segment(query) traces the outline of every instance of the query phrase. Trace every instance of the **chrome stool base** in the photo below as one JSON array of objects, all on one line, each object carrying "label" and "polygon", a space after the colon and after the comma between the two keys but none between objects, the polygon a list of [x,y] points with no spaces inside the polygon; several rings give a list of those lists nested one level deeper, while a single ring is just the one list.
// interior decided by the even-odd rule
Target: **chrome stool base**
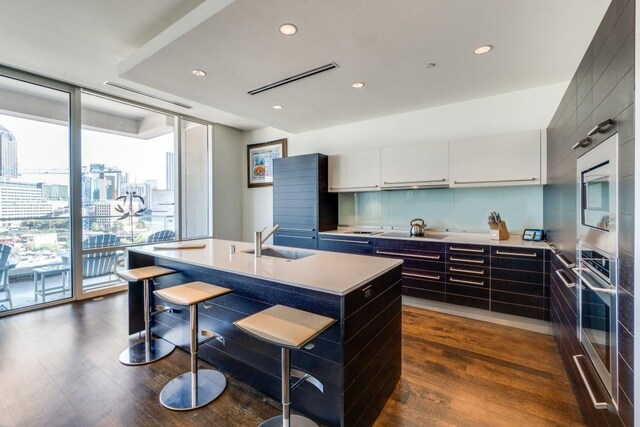
[{"label": "chrome stool base", "polygon": [[144,341],[131,346],[123,351],[120,355],[119,359],[122,364],[130,366],[147,364],[158,360],[167,356],[175,349],[174,345],[161,339],[152,339],[148,342]]},{"label": "chrome stool base", "polygon": [[[290,427],[319,427],[316,423],[310,419],[302,416],[295,415],[291,415],[290,420]],[[282,414],[265,421],[258,426],[260,427],[281,427],[286,424],[284,424]]]},{"label": "chrome stool base", "polygon": [[218,371],[207,369],[199,369],[197,372],[197,391],[192,389],[192,382],[193,372],[187,372],[175,378],[166,385],[162,390],[160,394],[160,403],[165,407],[172,410],[183,411],[195,409],[208,404],[220,396],[226,387],[227,382],[225,376]]}]

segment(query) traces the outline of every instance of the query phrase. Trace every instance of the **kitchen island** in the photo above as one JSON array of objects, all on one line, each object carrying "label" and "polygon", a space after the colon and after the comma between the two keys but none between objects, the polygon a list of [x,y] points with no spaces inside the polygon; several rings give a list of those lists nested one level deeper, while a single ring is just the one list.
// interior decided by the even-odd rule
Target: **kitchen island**
[{"label": "kitchen island", "polygon": [[[167,249],[176,243],[158,244],[129,248],[128,258],[129,268],[153,265],[174,269],[177,273],[156,279],[156,289],[198,280],[233,289],[233,293],[217,298],[199,309],[199,325],[201,330],[212,330],[225,337],[225,345],[214,339],[201,347],[199,357],[279,401],[280,397],[280,348],[252,338],[233,326],[232,322],[276,304],[281,304],[333,318],[338,321],[302,350],[291,352],[292,366],[318,378],[325,386],[322,394],[310,384],[304,383],[292,393],[292,407],[320,423],[332,426],[371,425],[395,387],[401,372],[401,310],[402,262],[398,260],[307,250],[292,254],[290,248],[280,248],[291,257],[304,256],[296,260],[263,255],[260,259],[247,252],[253,249],[253,244],[212,239],[188,242],[205,244],[204,249]],[[189,343],[189,312],[154,298],[150,302],[151,308],[160,303],[175,308],[173,312],[159,313],[152,318],[152,332],[187,351]],[[142,286],[131,285],[129,289],[129,334],[144,330]]]}]

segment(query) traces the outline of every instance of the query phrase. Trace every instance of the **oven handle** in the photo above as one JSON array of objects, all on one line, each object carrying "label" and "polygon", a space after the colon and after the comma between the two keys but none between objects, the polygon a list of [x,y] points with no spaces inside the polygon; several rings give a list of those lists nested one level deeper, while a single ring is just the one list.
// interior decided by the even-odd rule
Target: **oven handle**
[{"label": "oven handle", "polygon": [[574,362],[578,370],[584,384],[587,389],[589,395],[594,407],[597,409],[607,409],[608,405],[607,402],[598,402],[591,388],[584,372],[581,364],[578,358],[584,358],[584,356],[580,354],[581,355],[573,355]]},{"label": "oven handle", "polygon": [[555,272],[562,282],[567,288],[571,288],[575,287],[576,283],[574,282],[572,283],[568,281],[567,280],[562,273],[562,270],[556,270]]},{"label": "oven handle", "polygon": [[588,288],[595,292],[598,292],[610,294],[616,294],[616,290],[613,288],[603,288],[597,287],[595,286],[586,279],[580,272],[580,271],[584,271],[588,269],[585,268],[571,268],[574,272],[582,281]]}]

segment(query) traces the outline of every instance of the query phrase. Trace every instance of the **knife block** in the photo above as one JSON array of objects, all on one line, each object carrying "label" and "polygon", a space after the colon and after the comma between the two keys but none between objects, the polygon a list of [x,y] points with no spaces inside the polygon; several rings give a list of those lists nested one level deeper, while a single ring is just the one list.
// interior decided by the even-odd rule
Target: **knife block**
[{"label": "knife block", "polygon": [[508,240],[510,236],[506,225],[505,221],[501,221],[497,224],[488,222],[490,229],[490,240]]}]

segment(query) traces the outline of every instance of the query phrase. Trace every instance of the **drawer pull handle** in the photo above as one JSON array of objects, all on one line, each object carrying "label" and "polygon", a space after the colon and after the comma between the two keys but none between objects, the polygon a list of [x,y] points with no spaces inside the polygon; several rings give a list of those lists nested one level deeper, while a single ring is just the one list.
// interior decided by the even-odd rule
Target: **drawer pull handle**
[{"label": "drawer pull handle", "polygon": [[369,240],[365,241],[352,240],[340,239],[335,239],[331,238],[321,237],[320,240],[327,241],[337,242],[346,243],[360,244],[367,245],[371,243]]},{"label": "drawer pull handle", "polygon": [[446,181],[445,177],[440,179],[425,180],[415,181],[384,181],[384,184],[392,184],[390,185],[399,184],[416,184],[423,183],[440,182],[444,182]]},{"label": "drawer pull handle", "polygon": [[496,254],[501,255],[517,256],[524,257],[533,257],[533,258],[537,257],[537,253],[531,253],[513,252],[496,250]]},{"label": "drawer pull handle", "polygon": [[283,231],[299,231],[310,232],[314,232],[316,231],[315,228],[308,229],[302,228],[285,228],[281,227],[280,230]]},{"label": "drawer pull handle", "polygon": [[282,234],[276,234],[276,237],[292,238],[297,239],[308,239],[312,240],[316,238],[312,236],[301,236]]},{"label": "drawer pull handle", "polygon": [[537,178],[533,177],[531,178],[514,179],[492,180],[469,181],[454,181],[454,184],[474,184],[495,183],[518,182],[532,182],[537,180]]},{"label": "drawer pull handle", "polygon": [[449,270],[452,272],[465,273],[481,275],[484,275],[484,271],[482,270],[477,270],[461,269],[452,267],[451,266]]},{"label": "drawer pull handle", "polygon": [[566,279],[562,273],[562,270],[556,270],[555,272],[562,282],[567,288],[571,288],[575,287],[576,283],[574,282],[570,282]]},{"label": "drawer pull handle", "polygon": [[585,357],[582,355],[574,355],[573,358],[576,366],[578,370],[584,384],[587,389],[589,395],[594,407],[597,409],[607,409],[608,405],[607,402],[599,402],[596,398],[587,379],[582,367],[582,365],[579,359]]},{"label": "drawer pull handle", "polygon": [[454,247],[453,246],[449,247],[449,250],[454,251],[470,252],[475,253],[484,253],[485,251],[485,249],[478,249],[464,248]]},{"label": "drawer pull handle", "polygon": [[404,276],[417,278],[433,280],[440,280],[441,276],[440,275],[434,276],[428,275],[424,275],[412,273],[402,273],[403,275]]},{"label": "drawer pull handle", "polygon": [[448,279],[452,282],[462,283],[465,284],[469,284],[479,286],[484,286],[484,282],[480,282],[465,280],[454,278],[453,278]]},{"label": "drawer pull handle", "polygon": [[450,261],[464,262],[478,264],[484,264],[485,261],[483,260],[468,259],[464,258],[459,258],[451,256],[449,259],[450,259]]},{"label": "drawer pull handle", "polygon": [[569,263],[561,253],[559,253],[557,254],[556,255],[557,258],[565,267],[566,268],[570,269],[575,267],[577,265],[574,263]]},{"label": "drawer pull handle", "polygon": [[384,255],[388,255],[406,257],[410,257],[423,259],[440,260],[440,255],[435,256],[433,255],[419,255],[404,253],[397,253],[393,252],[383,251],[376,250],[376,254]]}]

